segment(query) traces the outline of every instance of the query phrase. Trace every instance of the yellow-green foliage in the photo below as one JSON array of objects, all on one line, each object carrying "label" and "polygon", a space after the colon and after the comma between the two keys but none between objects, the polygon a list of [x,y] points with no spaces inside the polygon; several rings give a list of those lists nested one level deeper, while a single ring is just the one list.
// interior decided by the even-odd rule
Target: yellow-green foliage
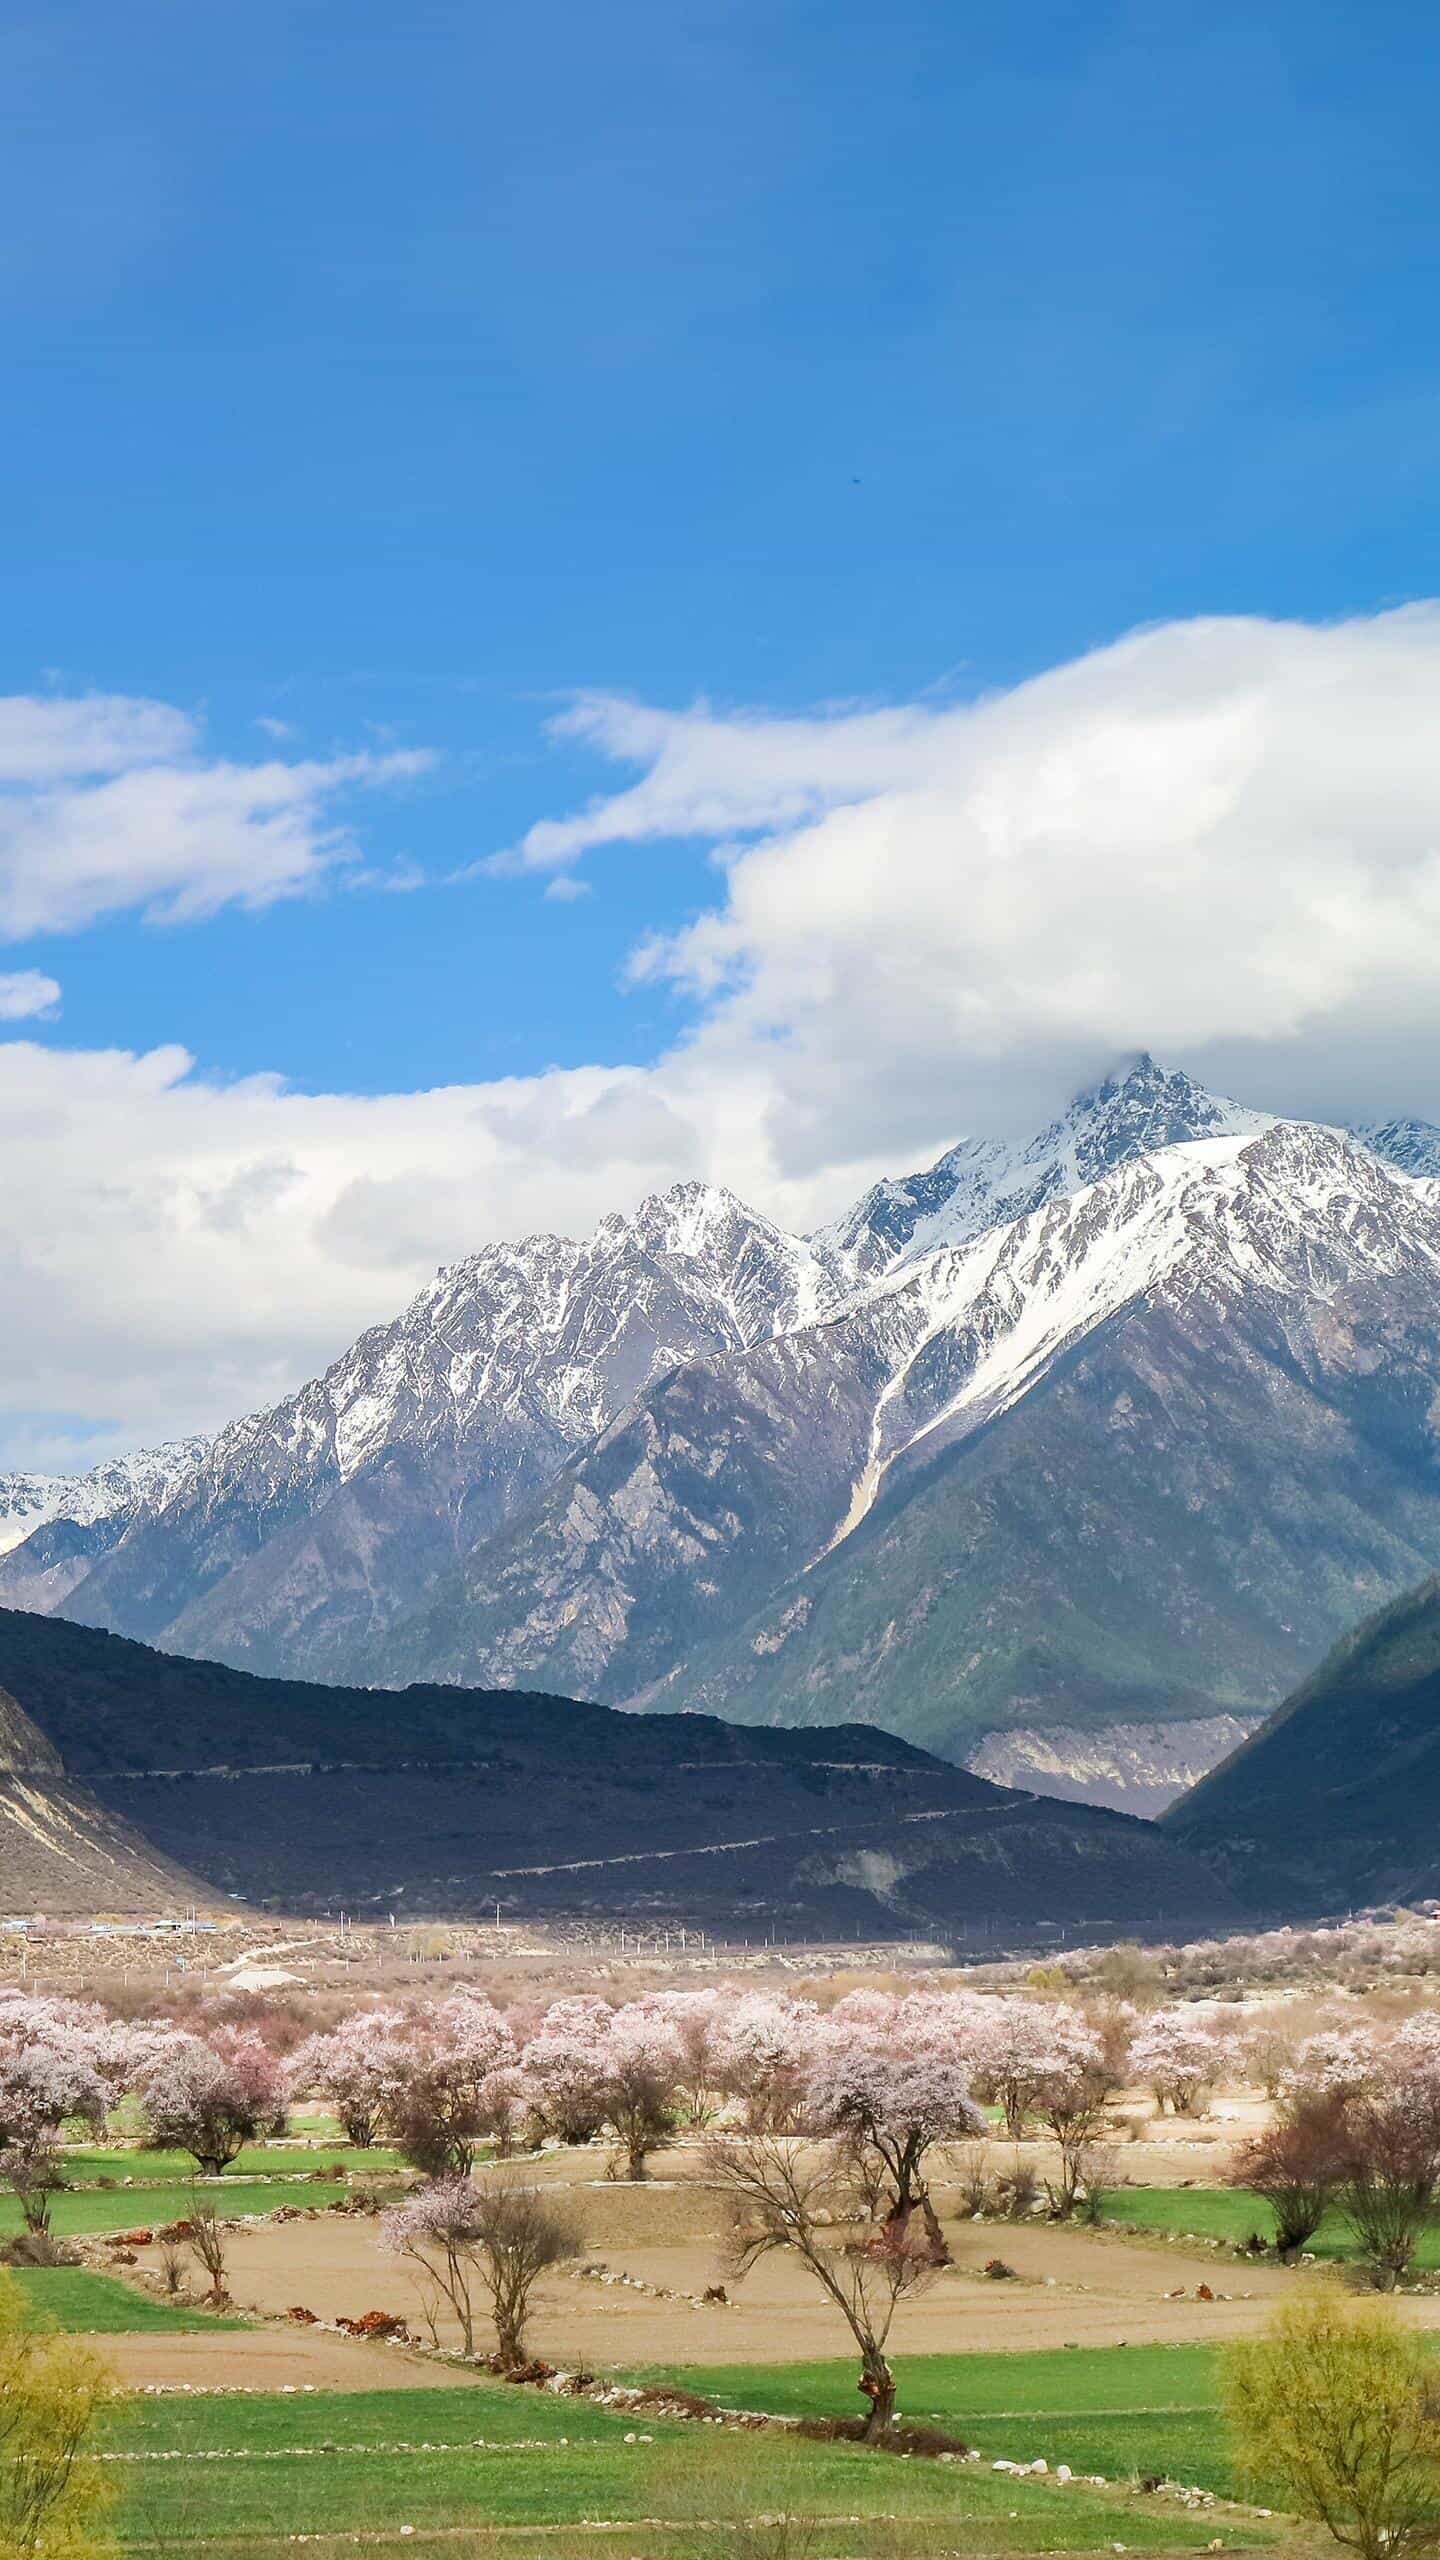
[{"label": "yellow-green foliage", "polygon": [[35,2328],[22,2290],[0,2269],[0,2560],[86,2560],[100,2549],[107,2490],[98,2465],[81,2458],[97,2418],[116,2396],[107,2371],[90,2353],[66,2338]]},{"label": "yellow-green foliage", "polygon": [[1337,2290],[1315,2288],[1283,2304],[1260,2338],[1230,2347],[1222,2367],[1225,2402],[1239,2466],[1259,2493],[1326,2527],[1337,2542],[1374,2560],[1433,2543],[1440,2532],[1440,2433],[1428,2403],[1434,2375],[1418,2343],[1400,2328],[1392,2305],[1348,2299]]}]

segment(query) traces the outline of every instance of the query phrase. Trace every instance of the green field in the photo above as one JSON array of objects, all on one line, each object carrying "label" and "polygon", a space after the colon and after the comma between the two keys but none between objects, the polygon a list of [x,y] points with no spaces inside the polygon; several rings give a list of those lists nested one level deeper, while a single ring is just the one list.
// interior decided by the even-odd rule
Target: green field
[{"label": "green field", "polygon": [[[57,2237],[152,2227],[184,2218],[193,2210],[197,2191],[188,2181],[145,2188],[62,2190],[52,2198],[51,2225]],[[207,2184],[198,2191],[205,2202],[212,2202],[223,2216],[264,2215],[287,2203],[325,2208],[345,2191],[340,2187],[295,2188],[271,2182],[227,2178],[222,2184]],[[17,2198],[0,2194],[0,2239],[24,2227]]]},{"label": "green field", "polygon": [[[1012,2479],[985,2469],[895,2460],[848,2448],[726,2435],[491,2385],[473,2389],[131,2401],[111,2424],[105,2450],[134,2458],[108,2464],[121,2494],[120,2530],[128,2543],[275,2542],[300,2533],[431,2531],[564,2528],[661,2518],[645,2532],[645,2560],[685,2549],[684,2519],[741,2515],[786,2506],[836,2521],[832,2550],[863,2554],[865,2518],[898,2517],[904,2531],[877,2544],[883,2551],[1050,2552],[1202,2548],[1218,2534],[1231,2549],[1255,2545],[1264,2533],[1154,2505],[1122,2505],[1088,2491]],[[632,2558],[629,2542],[595,2541]]]},{"label": "green field", "polygon": [[[897,2358],[903,2417],[943,2427],[991,2457],[1068,2463],[1074,2471],[1121,2482],[1157,2475],[1233,2497],[1244,2494],[1230,2465],[1219,2423],[1216,2357],[1210,2348],[1156,2346],[990,2354],[920,2355]],[[852,2415],[858,2408],[852,2360],[774,2366],[685,2369],[686,2384],[726,2406],[760,2409],[779,2415]]]},{"label": "green field", "polygon": [[152,2297],[113,2277],[79,2267],[12,2271],[38,2325],[93,2335],[145,2332],[189,2332],[231,2329],[246,2325]]},{"label": "green field", "polygon": [[[1270,2209],[1263,2201],[1242,2190],[1135,2186],[1116,2189],[1107,2202],[1106,2219],[1112,2222],[1131,2222],[1160,2233],[1210,2238],[1241,2244],[1255,2231],[1273,2242],[1275,2223]],[[1308,2247],[1318,2257],[1337,2260],[1356,2257],[1354,2237],[1338,2214],[1329,2215]],[[1440,2226],[1434,2226],[1423,2236],[1414,2263],[1424,2269],[1440,2269]]]},{"label": "green field", "polygon": [[[379,2146],[365,2151],[342,2141],[247,2146],[224,2176],[224,2184],[237,2177],[303,2178],[339,2167],[352,2176],[378,2175],[404,2168],[399,2153]],[[133,2143],[104,2145],[68,2144],[63,2155],[67,2175],[82,2184],[104,2179],[169,2182],[195,2174],[195,2164],[188,2153],[171,2149],[149,2149]]]}]

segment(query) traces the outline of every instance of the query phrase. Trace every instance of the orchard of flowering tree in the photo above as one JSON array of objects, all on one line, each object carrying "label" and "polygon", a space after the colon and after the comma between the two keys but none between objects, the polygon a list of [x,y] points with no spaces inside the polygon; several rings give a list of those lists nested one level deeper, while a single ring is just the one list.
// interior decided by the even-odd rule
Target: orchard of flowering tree
[{"label": "orchard of flowering tree", "polygon": [[[181,2220],[211,2308],[226,2309],[235,2239],[225,2197],[258,2177],[354,2176],[376,2161],[366,2262],[404,2272],[429,2347],[526,2375],[557,2279],[585,2276],[595,2193],[633,2191],[642,2226],[658,2169],[669,2194],[708,2197],[713,2299],[761,2299],[776,2281],[857,2364],[866,2439],[889,2438],[898,2421],[892,2345],[919,2321],[961,2318],[957,2278],[1016,2271],[973,2224],[1085,2225],[1085,2244],[1115,2257],[1128,2186],[1177,2238],[1194,2227],[1195,2174],[1169,2192],[1146,2167],[1205,2137],[1212,2195],[1234,2194],[1241,2224],[1279,2271],[1323,2246],[1352,2260],[1378,2291],[1405,2283],[1428,2245],[1440,2204],[1440,2014],[1423,2000],[1364,2008],[1348,1993],[1324,2012],[1170,1997],[1137,1959],[1118,1959],[1095,1979],[1068,1981],[1055,1968],[1004,1988],[943,1974],[888,1988],[693,1981],[614,1999],[582,1984],[545,1999],[468,1985],[432,1997],[194,1993],[125,2014],[119,2003],[0,1990],[0,2178],[19,2213],[0,2249],[32,2269],[65,2257],[67,2191],[111,2153],[145,2186],[144,2157],[188,2162]],[[346,2154],[330,2171],[287,2170],[283,2146],[337,2141]],[[274,2212],[316,2213],[277,2195]]]}]

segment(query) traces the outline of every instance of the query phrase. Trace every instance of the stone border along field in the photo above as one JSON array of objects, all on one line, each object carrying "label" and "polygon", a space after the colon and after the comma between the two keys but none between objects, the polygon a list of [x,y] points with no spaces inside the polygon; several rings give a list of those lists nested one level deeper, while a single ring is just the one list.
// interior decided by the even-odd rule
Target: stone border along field
[{"label": "stone border along field", "polygon": [[958,2532],[968,2553],[1241,2549],[1264,2546],[1267,2527],[1250,2514],[1200,2514],[977,2461],[905,2462],[773,2431],[712,2434],[690,2422],[628,2411],[472,2378],[465,2394],[246,2395],[130,2402],[99,2458],[119,2476],[124,2539],[163,2546],[383,2532],[451,2535],[469,2525],[478,2550],[511,2534],[642,2526],[678,2552],[705,2518],[799,2508],[839,2528],[842,2549],[864,2552],[864,2523],[895,2519],[912,2548],[928,2551]]}]

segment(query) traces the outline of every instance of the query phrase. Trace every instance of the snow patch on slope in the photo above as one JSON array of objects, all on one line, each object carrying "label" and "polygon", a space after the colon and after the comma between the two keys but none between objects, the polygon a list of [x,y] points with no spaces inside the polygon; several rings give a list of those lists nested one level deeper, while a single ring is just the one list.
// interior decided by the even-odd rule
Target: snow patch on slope
[{"label": "snow patch on slope", "polygon": [[58,1475],[21,1471],[0,1474],[0,1556],[14,1550],[38,1528],[60,1519],[88,1525],[144,1504],[162,1510],[175,1486],[203,1456],[210,1443],[195,1437],[108,1460],[80,1475]]}]

